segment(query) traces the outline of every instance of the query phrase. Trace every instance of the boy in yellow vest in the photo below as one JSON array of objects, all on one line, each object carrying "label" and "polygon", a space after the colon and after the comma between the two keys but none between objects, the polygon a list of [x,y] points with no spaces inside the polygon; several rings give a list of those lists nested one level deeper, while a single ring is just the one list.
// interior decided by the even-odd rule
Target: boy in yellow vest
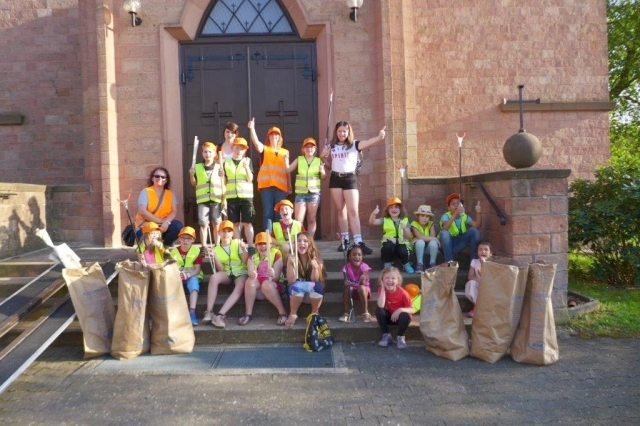
[{"label": "boy in yellow vest", "polygon": [[180,276],[183,283],[186,286],[189,293],[189,312],[191,321],[193,325],[198,325],[196,314],[197,301],[200,287],[203,277],[203,273],[201,269],[202,259],[200,248],[193,245],[196,235],[195,230],[188,226],[181,229],[178,238],[179,245],[170,251],[170,255],[178,264],[180,268]]},{"label": "boy in yellow vest", "polygon": [[224,193],[224,179],[221,175],[222,165],[216,161],[216,146],[211,142],[205,142],[202,146],[202,150],[203,162],[195,164],[189,171],[191,185],[195,187],[196,202],[198,207],[198,217],[201,233],[201,242],[203,245],[207,244],[207,229],[211,224],[212,234],[212,244],[218,244],[217,228],[222,218],[222,200]]},{"label": "boy in yellow vest", "polygon": [[280,214],[281,220],[272,224],[272,235],[274,239],[274,245],[279,248],[283,256],[283,261],[286,266],[287,257],[291,250],[291,245],[289,240],[289,236],[293,239],[300,233],[305,231],[305,229],[300,221],[293,219],[293,204],[288,200],[282,200],[275,206],[274,210]]},{"label": "boy in yellow vest", "polygon": [[250,159],[244,156],[248,149],[248,143],[244,138],[236,137],[232,145],[233,151],[232,158],[228,159],[224,162],[224,170],[226,178],[226,186],[225,190],[227,203],[227,211],[228,219],[234,223],[235,237],[240,238],[242,225],[244,232],[244,236],[249,245],[249,254],[255,254],[255,248],[253,247],[254,231],[252,223],[255,217],[255,211],[253,203],[254,192],[253,183],[253,173]]},{"label": "boy in yellow vest", "polygon": [[[248,275],[246,265],[248,258],[248,254],[244,247],[244,243],[239,239],[234,239],[234,226],[231,221],[226,220],[221,222],[218,230],[220,238],[220,243],[213,249],[216,271],[211,277],[208,284],[207,305],[203,322],[207,322],[211,321],[214,326],[220,328],[226,328],[226,314],[239,299],[243,293],[246,280]],[[235,287],[217,314],[213,315],[213,309],[220,284],[230,284]]]},{"label": "boy in yellow vest", "polygon": [[146,222],[141,227],[143,234],[143,240],[136,249],[139,263],[145,266],[150,264],[161,263],[164,261],[164,256],[165,250],[160,226],[154,222]]},{"label": "boy in yellow vest", "polygon": [[444,213],[440,221],[440,234],[439,238],[443,250],[445,262],[452,261],[454,253],[460,253],[465,247],[469,247],[471,259],[477,259],[477,244],[480,239],[480,234],[479,229],[482,224],[482,220],[480,202],[475,206],[475,211],[479,214],[476,222],[471,217],[466,214],[465,209],[460,200],[460,195],[456,193],[452,193],[446,199],[448,211]]}]

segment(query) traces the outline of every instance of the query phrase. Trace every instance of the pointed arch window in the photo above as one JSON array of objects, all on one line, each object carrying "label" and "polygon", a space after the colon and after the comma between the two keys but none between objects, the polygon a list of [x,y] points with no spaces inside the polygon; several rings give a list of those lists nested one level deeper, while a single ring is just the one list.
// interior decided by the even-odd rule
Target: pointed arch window
[{"label": "pointed arch window", "polygon": [[287,15],[278,0],[218,0],[212,8],[201,34],[205,36],[228,35],[253,35],[276,34],[295,34]]}]

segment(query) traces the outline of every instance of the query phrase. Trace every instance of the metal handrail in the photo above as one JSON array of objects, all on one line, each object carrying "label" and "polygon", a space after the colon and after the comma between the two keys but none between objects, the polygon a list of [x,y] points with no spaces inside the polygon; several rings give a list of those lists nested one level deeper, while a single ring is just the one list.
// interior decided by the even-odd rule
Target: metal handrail
[{"label": "metal handrail", "polygon": [[483,193],[485,197],[488,201],[500,219],[500,223],[503,227],[505,225],[507,221],[507,217],[505,213],[500,209],[486,189],[483,184],[479,183],[477,183],[478,186]]}]

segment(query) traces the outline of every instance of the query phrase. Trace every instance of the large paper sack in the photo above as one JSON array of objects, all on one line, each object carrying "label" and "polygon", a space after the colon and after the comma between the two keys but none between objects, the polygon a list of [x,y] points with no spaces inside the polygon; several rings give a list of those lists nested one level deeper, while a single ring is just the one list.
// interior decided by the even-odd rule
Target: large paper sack
[{"label": "large paper sack", "polygon": [[175,261],[171,260],[160,264],[149,265],[152,275],[149,303],[149,313],[152,321],[151,334],[151,354],[159,354],[191,353],[195,344],[195,336],[191,322],[187,303],[178,265]]},{"label": "large paper sack", "polygon": [[478,296],[472,325],[471,340],[471,356],[492,363],[497,361],[506,354],[515,335],[521,312],[527,277],[528,265],[518,266],[512,264],[507,260],[492,259],[483,263]]},{"label": "large paper sack", "polygon": [[543,264],[535,263],[530,265],[520,321],[511,348],[511,356],[514,361],[538,365],[548,365],[556,362],[559,358],[559,354],[551,296],[556,270],[556,264]]},{"label": "large paper sack", "polygon": [[115,265],[118,272],[118,307],[114,327],[113,339],[111,347],[111,355],[118,359],[130,359],[149,351],[149,325],[147,309],[147,304],[150,272],[137,262],[123,261]]},{"label": "large paper sack", "polygon": [[62,275],[66,284],[83,333],[83,337],[85,353],[84,358],[96,357],[109,353],[111,348],[115,315],[115,307],[101,266],[96,262],[88,267],[80,268],[63,268]]},{"label": "large paper sack", "polygon": [[421,275],[422,281],[422,301],[420,319],[420,330],[427,344],[426,349],[434,354],[451,360],[456,361],[469,355],[468,334],[465,327],[462,312],[454,289],[458,268],[458,262],[450,262],[427,270]]}]

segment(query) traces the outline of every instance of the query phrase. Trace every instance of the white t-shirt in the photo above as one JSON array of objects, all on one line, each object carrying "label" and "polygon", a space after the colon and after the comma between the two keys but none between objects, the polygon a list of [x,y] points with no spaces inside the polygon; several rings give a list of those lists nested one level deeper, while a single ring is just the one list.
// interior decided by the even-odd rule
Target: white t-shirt
[{"label": "white t-shirt", "polygon": [[340,145],[336,144],[331,149],[331,157],[332,159],[331,168],[333,172],[342,173],[355,173],[358,157],[358,151],[359,141],[354,141],[354,142],[349,149],[347,144]]}]

